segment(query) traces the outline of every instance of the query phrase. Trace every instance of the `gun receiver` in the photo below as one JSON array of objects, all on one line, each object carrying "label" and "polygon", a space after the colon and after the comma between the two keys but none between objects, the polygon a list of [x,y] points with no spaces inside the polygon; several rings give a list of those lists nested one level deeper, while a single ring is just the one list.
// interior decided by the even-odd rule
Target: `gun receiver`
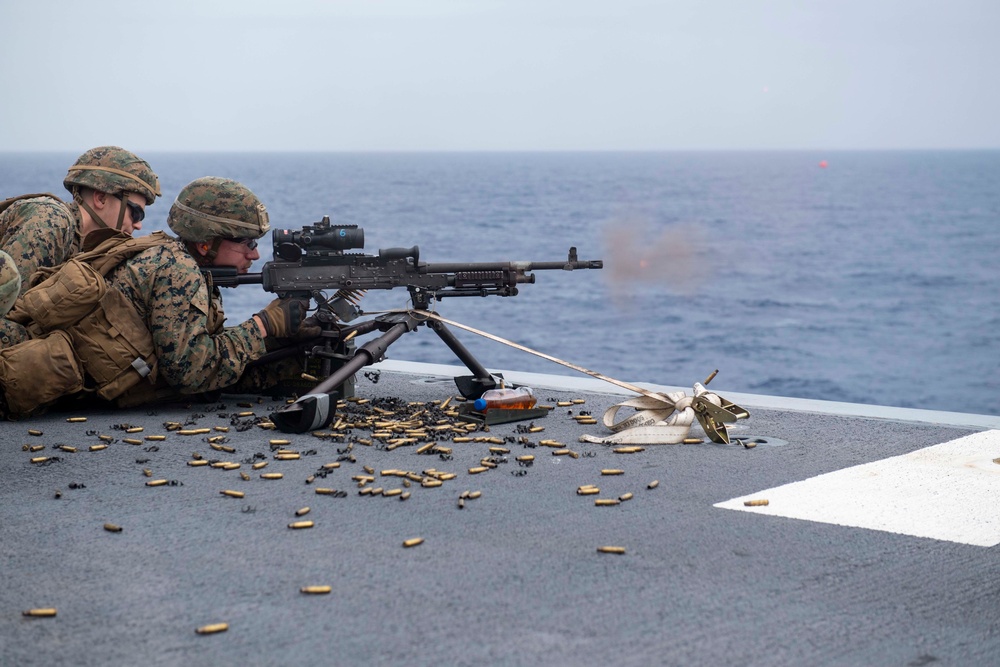
[{"label": "gun receiver", "polygon": [[[423,324],[430,326],[474,375],[455,379],[460,392],[468,398],[478,398],[485,390],[496,387],[496,380],[441,322],[429,321],[413,313],[393,313],[348,326],[362,312],[355,307],[358,294],[368,290],[407,288],[414,311],[429,310],[434,300],[449,297],[517,296],[519,284],[535,283],[533,271],[603,269],[603,260],[579,260],[575,246],[570,248],[566,261],[539,262],[521,261],[482,263],[427,263],[420,260],[419,247],[382,249],[372,255],[344,251],[364,247],[364,231],[355,225],[334,226],[327,215],[322,220],[299,231],[275,230],[272,234],[274,259],[265,263],[260,273],[238,274],[233,267],[213,267],[207,270],[216,287],[233,287],[244,284],[260,284],[265,290],[281,296],[301,296],[315,299],[318,305],[317,317],[324,329],[324,345],[305,350],[306,356],[324,359],[323,373],[328,379],[304,397],[273,414],[275,424],[285,432],[302,432],[324,426],[334,417],[329,405],[330,394],[364,366],[381,361],[388,346],[401,335]],[[354,336],[379,330],[384,334],[363,346],[350,359],[332,349]],[[346,360],[336,372],[331,372],[333,359]],[[329,301],[322,293],[330,289],[338,293]]]}]

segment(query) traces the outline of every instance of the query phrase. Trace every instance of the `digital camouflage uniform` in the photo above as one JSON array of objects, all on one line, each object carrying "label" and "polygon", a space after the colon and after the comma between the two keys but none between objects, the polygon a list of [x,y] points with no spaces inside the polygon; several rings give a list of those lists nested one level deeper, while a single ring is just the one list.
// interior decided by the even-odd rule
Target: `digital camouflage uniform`
[{"label": "digital camouflage uniform", "polygon": [[157,372],[160,380],[182,394],[195,394],[224,388],[238,382],[249,363],[265,354],[264,340],[255,321],[251,319],[234,327],[223,327],[223,316],[218,288],[214,288],[211,300],[204,275],[181,241],[177,240],[145,251],[126,261],[107,276],[108,284],[122,292],[145,321],[152,336],[157,360]]},{"label": "digital camouflage uniform", "polygon": [[14,202],[0,216],[0,248],[13,258],[22,282],[21,295],[28,288],[31,276],[40,267],[51,267],[59,265],[81,249],[81,222],[79,208],[75,203],[67,204],[53,196],[40,196]]},{"label": "digital camouflage uniform", "polygon": [[[67,204],[53,196],[44,195],[15,201],[0,214],[0,249],[10,257],[13,269],[17,271],[20,287],[16,296],[23,294],[30,286],[30,277],[41,267],[55,267],[80,250],[81,244],[79,207],[75,203]],[[25,327],[3,319],[0,323],[0,349],[31,339]],[[4,273],[8,278],[0,287],[0,291],[9,291],[14,277],[9,273]],[[9,310],[11,303],[4,309],[3,314]]]}]

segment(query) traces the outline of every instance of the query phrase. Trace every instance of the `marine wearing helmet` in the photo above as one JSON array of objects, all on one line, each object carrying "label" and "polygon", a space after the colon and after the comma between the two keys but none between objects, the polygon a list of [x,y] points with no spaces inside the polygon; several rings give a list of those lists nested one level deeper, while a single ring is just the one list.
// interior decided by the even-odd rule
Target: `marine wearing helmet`
[{"label": "marine wearing helmet", "polygon": [[[129,151],[116,146],[102,146],[87,150],[69,169],[63,182],[64,186],[72,195],[74,201],[87,213],[90,221],[84,220],[83,236],[94,228],[111,227],[108,220],[117,218],[114,229],[131,234],[132,228],[138,229],[144,217],[145,206],[150,205],[161,195],[158,178],[148,163]],[[127,227],[125,218],[127,211],[131,219]],[[113,199],[117,199],[119,205],[115,206]]]}]

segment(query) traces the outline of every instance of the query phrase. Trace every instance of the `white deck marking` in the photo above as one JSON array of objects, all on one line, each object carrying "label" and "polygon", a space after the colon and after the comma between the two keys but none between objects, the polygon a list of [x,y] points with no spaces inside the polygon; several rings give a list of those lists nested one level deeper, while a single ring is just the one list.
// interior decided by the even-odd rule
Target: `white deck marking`
[{"label": "white deck marking", "polygon": [[[1000,457],[1000,430],[990,430],[970,435],[903,455],[852,467],[718,503],[714,507],[877,530],[987,547],[1000,544],[1000,464],[992,460]],[[767,498],[769,505],[746,507],[743,501]]]}]

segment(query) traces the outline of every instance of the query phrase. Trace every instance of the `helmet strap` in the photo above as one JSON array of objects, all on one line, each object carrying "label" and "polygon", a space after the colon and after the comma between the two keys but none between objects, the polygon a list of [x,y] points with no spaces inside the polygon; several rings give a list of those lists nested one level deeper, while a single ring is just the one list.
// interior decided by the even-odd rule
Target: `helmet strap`
[{"label": "helmet strap", "polygon": [[[85,210],[89,215],[94,223],[100,228],[111,229],[84,199],[79,190],[79,186],[74,185],[72,192],[73,200]],[[121,221],[119,221],[119,230],[121,227]]]},{"label": "helmet strap", "polygon": [[120,209],[116,229],[117,231],[121,231],[123,227],[123,222],[127,207],[125,203],[127,199],[127,194],[123,192],[116,197],[120,200]]}]

